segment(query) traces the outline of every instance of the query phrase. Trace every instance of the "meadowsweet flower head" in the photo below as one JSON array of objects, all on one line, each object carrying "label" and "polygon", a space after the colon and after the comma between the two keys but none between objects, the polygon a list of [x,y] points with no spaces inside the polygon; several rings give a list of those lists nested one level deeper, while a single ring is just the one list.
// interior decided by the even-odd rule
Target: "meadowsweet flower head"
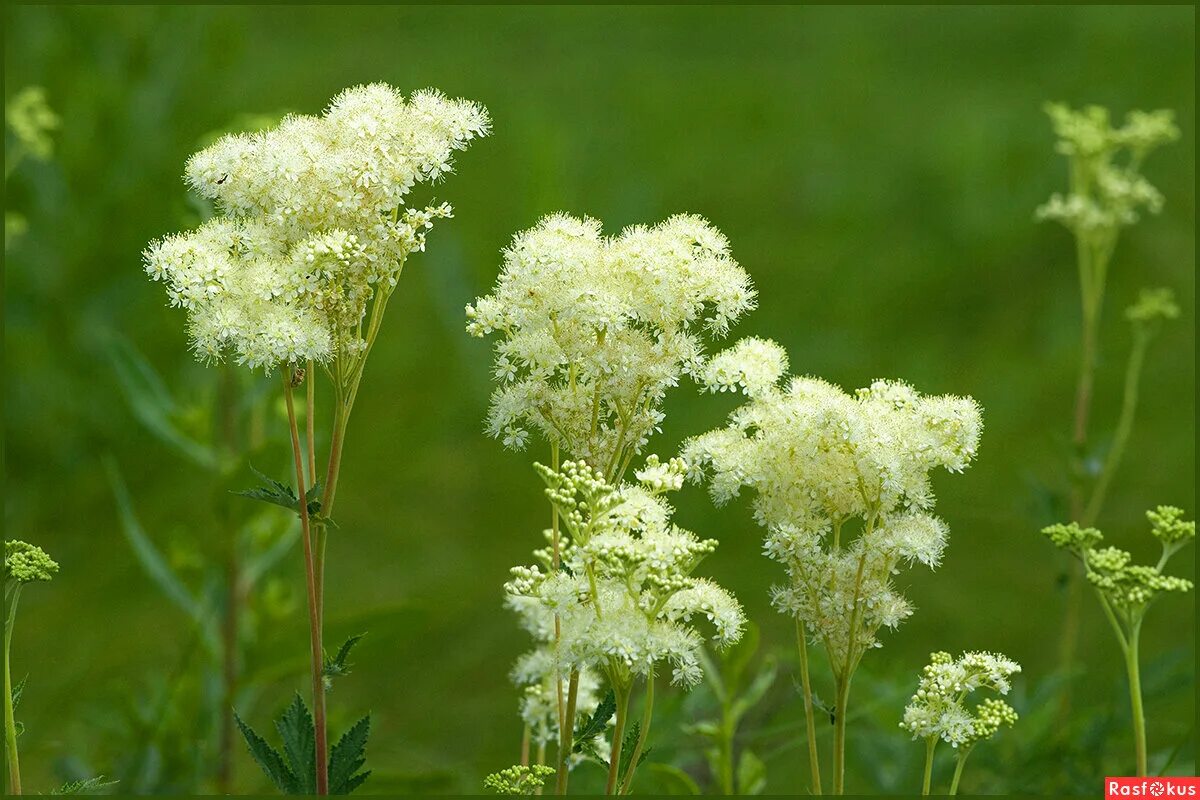
[{"label": "meadowsweet flower head", "polygon": [[1195,520],[1187,521],[1183,519],[1184,511],[1178,507],[1170,506],[1159,506],[1155,509],[1145,513],[1152,526],[1151,532],[1154,537],[1164,544],[1169,545],[1194,540],[1196,535]]},{"label": "meadowsweet flower head", "polygon": [[50,581],[59,570],[59,566],[45,551],[38,547],[19,540],[5,540],[5,550],[4,573],[6,583],[10,581],[20,584],[42,581]]},{"label": "meadowsweet flower head", "polygon": [[560,445],[566,454],[611,472],[626,456],[638,452],[662,421],[661,403],[665,394],[685,374],[694,375],[703,364],[704,338],[723,336],[731,324],[754,306],[755,294],[747,274],[732,258],[726,238],[700,217],[679,215],[654,226],[632,226],[615,236],[604,236],[599,221],[556,214],[514,237],[504,254],[504,265],[493,292],[466,308],[468,333],[477,336],[499,333],[493,372],[497,383],[487,421],[488,432],[514,448],[524,447],[531,430]]},{"label": "meadowsweet flower head", "polygon": [[1074,176],[1071,190],[1067,195],[1055,194],[1037,212],[1038,218],[1057,221],[1088,241],[1115,237],[1119,228],[1136,223],[1142,208],[1156,214],[1163,204],[1162,195],[1138,172],[1142,161],[1153,149],[1178,139],[1179,133],[1170,111],[1131,112],[1120,127],[1113,126],[1107,109],[1095,106],[1076,111],[1062,104],[1049,104],[1046,109],[1058,137],[1057,150],[1072,159]]},{"label": "meadowsweet flower head", "polygon": [[1195,538],[1195,522],[1183,519],[1183,509],[1171,506],[1159,506],[1145,514],[1151,526],[1151,535],[1162,544],[1163,556],[1155,566],[1133,564],[1133,556],[1127,551],[1114,547],[1100,547],[1104,534],[1093,528],[1081,528],[1075,523],[1051,525],[1042,531],[1058,547],[1071,551],[1083,560],[1088,581],[1113,605],[1139,618],[1153,600],[1165,593],[1190,591],[1193,587],[1192,581],[1164,574],[1163,569],[1168,559]]},{"label": "meadowsweet flower head", "polygon": [[1138,300],[1125,311],[1126,318],[1135,325],[1148,325],[1159,321],[1176,319],[1180,314],[1180,310],[1175,300],[1174,293],[1170,288],[1161,288],[1153,289],[1145,288],[1140,291]]},{"label": "meadowsweet flower head", "polygon": [[635,675],[649,676],[660,662],[672,666],[674,682],[692,686],[701,679],[699,650],[705,640],[694,624],[702,619],[712,627],[711,638],[721,647],[739,639],[746,620],[740,604],[726,591],[708,579],[691,576],[700,561],[715,549],[716,541],[702,539],[670,523],[671,509],[659,495],[679,488],[687,465],[676,459],[665,464],[651,456],[638,484],[612,485],[599,472],[582,463],[567,461],[557,470],[538,465],[539,472],[547,484],[547,496],[559,511],[564,530],[561,571],[542,572],[552,564],[549,550],[536,553],[543,566],[516,567],[506,588],[510,606],[519,612],[528,631],[549,645],[554,639],[554,616],[558,614],[560,672],[572,669],[604,671],[611,681],[628,682]]},{"label": "meadowsweet flower head", "polygon": [[1022,671],[1017,663],[1002,655],[983,652],[967,652],[955,660],[948,652],[931,653],[930,664],[924,668],[917,690],[906,709],[900,727],[910,732],[914,739],[940,738],[955,747],[969,747],[984,739],[989,738],[1003,725],[1013,725],[1018,715],[1007,703],[995,698],[987,698],[973,708],[967,702],[968,696],[978,689],[986,689],[1002,695],[1010,692],[1012,675]]},{"label": "meadowsweet flower head", "polygon": [[[712,359],[707,376],[719,385],[729,385],[729,375],[776,373],[771,382],[751,381],[750,400],[732,413],[728,426],[689,440],[683,454],[695,479],[710,478],[711,493],[718,504],[733,498],[744,486],[753,489],[755,518],[768,530],[763,552],[786,567],[790,581],[771,593],[777,609],[800,619],[814,636],[827,644],[836,663],[851,663],[867,648],[879,646],[874,634],[881,626],[896,627],[912,610],[895,588],[891,578],[901,565],[918,563],[936,568],[947,543],[948,526],[930,513],[934,503],[929,473],[939,467],[956,473],[966,467],[976,455],[982,426],[979,408],[972,399],[949,396],[925,397],[903,382],[878,381],[852,395],[817,378],[794,378],[777,383],[784,361],[776,344],[756,341],[737,345]],[[738,373],[737,359],[747,358],[747,373]]]},{"label": "meadowsweet flower head", "polygon": [[29,86],[20,90],[6,103],[5,112],[6,125],[10,128],[22,153],[41,160],[49,159],[53,152],[53,141],[50,134],[60,126],[60,118],[50,107],[45,89],[38,86]]},{"label": "meadowsweet flower head", "polygon": [[487,776],[484,781],[484,788],[497,794],[506,795],[533,795],[538,793],[547,778],[555,773],[555,769],[545,765],[516,765]]},{"label": "meadowsweet flower head", "polygon": [[488,115],[479,105],[423,90],[407,98],[386,84],[371,84],[342,91],[321,117],[289,115],[276,127],[259,133],[228,135],[190,158],[185,175],[191,188],[215,203],[220,215],[193,231],[168,236],[150,245],[144,255],[147,275],[165,284],[171,305],[186,309],[193,348],[200,359],[213,362],[230,355],[244,365],[267,368],[312,360],[323,363],[363,354],[378,322],[377,313],[395,285],[408,254],[424,249],[426,235],[435,220],[452,215],[448,204],[407,209],[405,199],[416,183],[434,181],[450,171],[454,153],[489,131]]}]

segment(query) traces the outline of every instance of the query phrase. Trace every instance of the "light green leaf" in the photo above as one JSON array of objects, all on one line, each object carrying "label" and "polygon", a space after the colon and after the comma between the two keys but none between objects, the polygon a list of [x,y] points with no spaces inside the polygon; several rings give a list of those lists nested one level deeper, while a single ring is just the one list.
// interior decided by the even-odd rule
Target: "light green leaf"
[{"label": "light green leaf", "polygon": [[207,469],[219,469],[220,460],[215,449],[183,432],[176,423],[179,413],[178,406],[161,378],[147,360],[131,343],[119,336],[112,336],[106,348],[113,370],[133,414],[151,433],[195,463]]},{"label": "light green leaf", "polygon": [[744,749],[740,757],[737,769],[737,776],[738,794],[751,795],[761,794],[766,786],[766,766],[750,749]]}]

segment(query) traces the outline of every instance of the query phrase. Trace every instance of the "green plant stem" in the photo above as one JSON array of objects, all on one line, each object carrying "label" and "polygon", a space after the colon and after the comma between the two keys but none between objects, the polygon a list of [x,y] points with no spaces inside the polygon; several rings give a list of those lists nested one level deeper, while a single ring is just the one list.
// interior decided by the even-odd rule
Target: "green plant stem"
[{"label": "green plant stem", "polygon": [[627,720],[629,700],[631,692],[630,687],[617,684],[613,687],[616,695],[616,708],[609,768],[605,791],[605,795],[615,795],[618,791],[618,779],[621,754],[623,746],[624,730]]},{"label": "green plant stem", "polygon": [[938,741],[937,737],[930,737],[926,739],[926,753],[923,776],[922,789],[922,796],[928,796],[931,790],[931,786],[933,759],[936,747]]},{"label": "green plant stem", "polygon": [[11,642],[21,585],[17,582],[10,591],[6,591],[8,608],[4,632],[4,713],[5,737],[9,778],[10,793],[14,795],[22,794],[19,763],[16,726],[13,703],[10,659],[11,655]]},{"label": "green plant stem", "polygon": [[521,742],[520,757],[520,764],[523,766],[528,766],[529,762],[531,746],[531,736],[532,732],[529,725],[525,724],[523,731]]},{"label": "green plant stem", "polygon": [[1147,775],[1147,752],[1145,722],[1140,677],[1139,651],[1140,619],[1132,627],[1128,639],[1128,645],[1125,649],[1125,658],[1129,684],[1133,732],[1135,744],[1136,776],[1143,777]]},{"label": "green plant stem", "polygon": [[314,564],[313,547],[306,495],[304,457],[302,453],[294,405],[292,381],[294,375],[289,369],[283,376],[285,400],[287,409],[297,485],[298,507],[303,542],[309,617],[314,726],[315,732],[315,777],[316,795],[328,795],[327,748],[321,619]]},{"label": "green plant stem", "polygon": [[573,669],[570,674],[568,689],[566,712],[566,723],[560,730],[560,744],[557,756],[558,760],[555,793],[560,796],[566,794],[569,776],[568,761],[573,745],[574,720],[578,694],[579,674],[578,669]]},{"label": "green plant stem", "polygon": [[[237,524],[234,514],[230,512],[223,482],[219,480],[215,490],[221,497],[213,504],[219,511],[219,521],[225,530],[225,605],[221,636],[222,684],[216,787],[219,794],[233,794],[235,729],[234,708],[238,683],[239,625],[242,613],[243,594]],[[221,448],[221,459],[226,464],[234,463],[237,446],[236,381],[232,366],[224,365],[219,369],[216,408],[215,437]]]},{"label": "green plant stem", "polygon": [[836,795],[844,794],[844,777],[847,710],[850,685],[850,676],[844,674],[837,677],[836,683],[837,703],[835,713],[835,725],[834,734],[832,792]]},{"label": "green plant stem", "polygon": [[626,772],[621,787],[620,794],[628,794],[632,784],[633,778],[643,751],[651,723],[654,700],[654,675],[650,674],[647,678],[647,684],[642,721],[634,749],[631,754]]},{"label": "green plant stem", "polygon": [[958,788],[960,780],[967,758],[971,752],[971,748],[960,749],[957,756],[956,765],[948,795],[952,796],[957,795]]},{"label": "green plant stem", "polygon": [[803,623],[797,618],[796,628],[804,706],[806,731],[811,779],[811,791],[816,795],[822,795],[823,791],[819,765],[819,754],[816,739],[808,656],[807,651],[806,633]]},{"label": "green plant stem", "polygon": [[1139,400],[1139,389],[1145,354],[1149,340],[1147,333],[1135,330],[1133,345],[1126,368],[1122,405],[1112,444],[1109,450],[1080,524],[1086,527],[1094,524],[1104,504],[1110,484],[1122,460],[1131,435]]}]

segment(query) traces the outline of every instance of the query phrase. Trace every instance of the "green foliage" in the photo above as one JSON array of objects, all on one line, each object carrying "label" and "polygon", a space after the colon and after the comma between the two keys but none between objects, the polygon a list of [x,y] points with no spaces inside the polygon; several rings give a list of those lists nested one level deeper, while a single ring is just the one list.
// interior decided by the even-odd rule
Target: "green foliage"
[{"label": "green foliage", "polygon": [[[283,753],[276,749],[235,714],[235,721],[247,744],[251,755],[279,791],[288,795],[310,795],[315,793],[315,731],[313,718],[298,693],[275,724],[283,744]],[[352,793],[371,775],[370,771],[360,771],[365,764],[365,751],[370,729],[369,714],[351,726],[331,749],[328,763],[329,793],[341,795]]]},{"label": "green foliage", "polygon": [[[641,727],[640,722],[634,721],[629,727],[623,738],[618,771],[618,775],[623,776],[627,775],[629,770],[633,752],[641,733]],[[653,748],[644,747],[633,767],[635,769],[644,763]]]},{"label": "green foliage", "polygon": [[347,663],[349,656],[354,647],[367,635],[364,633],[348,637],[339,648],[333,657],[325,655],[322,675],[328,689],[332,687],[332,679],[350,674],[352,664]]},{"label": "green foliage", "polygon": [[581,724],[575,731],[573,737],[573,752],[594,754],[594,739],[605,731],[616,710],[616,703],[614,691],[609,690],[590,717]]},{"label": "green foliage", "polygon": [[338,741],[331,750],[329,762],[329,786],[331,794],[350,794],[370,777],[371,771],[360,771],[365,764],[365,749],[370,729],[370,718],[368,714],[354,724]]},{"label": "green foliage", "polygon": [[[235,494],[282,507],[293,511],[299,514],[300,508],[298,499],[295,491],[291,486],[271,478],[252,466],[251,469],[262,482],[262,485],[251,489],[234,491]],[[311,488],[306,491],[307,511],[311,517],[319,514],[321,506],[320,499],[322,488],[321,482],[317,481]]]},{"label": "green foliage", "polygon": [[85,795],[106,794],[108,789],[119,784],[117,780],[106,781],[102,775],[94,777],[67,782],[49,794],[53,795]]}]

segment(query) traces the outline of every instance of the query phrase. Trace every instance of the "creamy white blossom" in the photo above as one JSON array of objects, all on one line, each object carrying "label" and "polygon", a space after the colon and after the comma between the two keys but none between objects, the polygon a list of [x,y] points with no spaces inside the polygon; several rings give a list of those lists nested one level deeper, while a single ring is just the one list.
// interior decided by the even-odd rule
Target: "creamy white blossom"
[{"label": "creamy white blossom", "polygon": [[[565,462],[558,471],[539,466],[551,502],[558,508],[564,528],[561,555],[563,569],[550,572],[552,553],[543,549],[536,554],[543,566],[517,567],[506,587],[510,605],[520,613],[524,625],[552,654],[556,645],[561,672],[593,670],[604,673],[612,684],[627,686],[634,676],[650,676],[660,662],[671,666],[674,682],[693,686],[702,676],[698,652],[705,639],[695,625],[702,620],[711,625],[713,642],[722,647],[739,639],[746,620],[740,604],[729,593],[708,579],[691,576],[701,559],[715,549],[716,541],[702,539],[669,523],[670,509],[659,495],[678,488],[687,466],[677,458],[665,465],[651,457],[640,485],[613,486],[597,471],[579,462]],[[555,646],[554,617],[559,619],[559,637]]]},{"label": "creamy white blossom", "polygon": [[714,500],[723,504],[745,487],[753,488],[755,517],[767,530],[763,552],[786,568],[789,582],[773,590],[772,599],[778,610],[798,618],[815,641],[825,644],[836,667],[852,669],[867,648],[878,646],[877,630],[897,626],[912,610],[892,581],[901,566],[919,563],[931,568],[938,566],[949,536],[946,524],[931,513],[934,502],[929,473],[939,467],[956,473],[966,467],[976,455],[982,425],[978,406],[969,398],[921,395],[904,382],[878,381],[852,395],[818,378],[794,378],[778,383],[787,361],[776,344],[752,339],[714,357],[705,375],[719,388],[738,384],[749,394],[749,401],[734,411],[728,426],[691,439],[683,450],[695,479],[709,478]]},{"label": "creamy white blossom", "polygon": [[966,652],[956,660],[946,652],[936,652],[931,655],[931,663],[924,668],[917,690],[906,709],[900,727],[910,732],[914,739],[940,739],[955,747],[969,747],[993,735],[1002,724],[1012,725],[1017,719],[1017,714],[1007,703],[995,698],[988,698],[973,708],[967,702],[968,696],[980,688],[1005,695],[1011,690],[1011,677],[1022,670],[1019,664],[1003,655],[984,652]]},{"label": "creamy white blossom", "polygon": [[598,220],[555,214],[516,236],[504,254],[504,265],[493,292],[466,308],[468,333],[477,336],[499,333],[493,374],[497,383],[488,417],[487,431],[513,449],[525,446],[528,431],[534,429],[573,458],[585,460],[613,477],[627,459],[638,453],[662,421],[661,403],[668,389],[703,367],[705,337],[723,337],[729,326],[755,305],[755,294],[748,275],[731,256],[726,238],[699,216],[678,215],[654,226],[632,226],[615,236],[604,236]]},{"label": "creamy white blossom", "polygon": [[192,231],[171,235],[151,244],[144,254],[147,275],[165,284],[171,305],[186,309],[193,348],[200,359],[212,362],[231,355],[238,363],[270,369],[282,364],[344,359],[351,364],[364,356],[378,328],[383,309],[409,254],[424,249],[426,235],[435,220],[452,215],[446,203],[413,210],[404,203],[415,184],[436,180],[450,171],[453,154],[490,130],[488,116],[481,106],[427,90],[407,97],[384,83],[343,90],[322,116],[291,115],[275,128],[254,134],[229,135],[189,158],[186,180],[198,194],[213,201],[219,215]]}]

